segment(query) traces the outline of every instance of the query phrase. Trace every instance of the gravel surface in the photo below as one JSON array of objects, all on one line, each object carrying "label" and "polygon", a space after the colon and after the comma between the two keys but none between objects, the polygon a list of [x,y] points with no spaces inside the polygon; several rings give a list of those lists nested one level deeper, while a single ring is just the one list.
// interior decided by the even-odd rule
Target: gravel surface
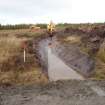
[{"label": "gravel surface", "polygon": [[[100,89],[99,91],[102,92],[102,91],[105,92],[105,81],[88,81],[90,80],[84,81],[76,81],[73,80],[69,81],[62,81],[54,82],[50,83],[45,86],[35,86],[37,85],[31,86],[27,86],[9,87],[0,87],[0,105],[59,105],[57,104],[62,105],[105,105],[105,96],[100,94],[97,94],[97,90]],[[97,88],[94,92],[93,87],[97,87],[98,89]]]}]

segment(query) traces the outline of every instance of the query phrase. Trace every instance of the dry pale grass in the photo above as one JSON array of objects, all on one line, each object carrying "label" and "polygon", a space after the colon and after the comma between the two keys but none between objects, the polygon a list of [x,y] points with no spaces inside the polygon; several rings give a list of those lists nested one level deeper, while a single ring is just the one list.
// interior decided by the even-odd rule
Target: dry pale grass
[{"label": "dry pale grass", "polygon": [[98,58],[105,63],[105,41],[101,46],[97,54],[97,58]]},{"label": "dry pale grass", "polygon": [[100,80],[105,79],[105,63],[104,63],[100,60],[96,58],[96,64],[95,69],[95,73],[92,78],[93,79]]},{"label": "dry pale grass", "polygon": [[30,68],[32,69],[28,71],[28,70],[23,72],[19,71],[14,71],[16,72],[10,71],[3,73],[5,72],[2,72],[0,74],[0,84],[3,85],[25,85],[40,84],[44,84],[48,83],[48,80],[45,75],[41,72],[40,68],[36,68],[38,67],[34,68]]},{"label": "dry pale grass", "polygon": [[[43,83],[47,83],[48,80],[47,80],[46,76],[42,73],[41,72],[41,68],[35,61],[33,57],[28,59],[30,63],[26,64],[24,64],[23,59],[23,55],[21,56],[19,55],[24,54],[20,51],[22,51],[21,44],[23,40],[30,40],[34,37],[39,35],[41,33],[39,32],[29,32],[29,30],[2,30],[4,31],[0,31],[0,85],[4,84],[15,85],[21,84],[19,85],[27,85],[37,83],[39,84]],[[31,55],[30,52],[29,55]],[[30,37],[31,35],[31,39]]]},{"label": "dry pale grass", "polygon": [[69,36],[65,38],[64,39],[65,42],[72,43],[81,43],[81,37],[76,35],[72,35],[74,36]]},{"label": "dry pale grass", "polygon": [[33,37],[38,36],[43,33],[43,30],[42,30],[35,32],[30,32],[30,30],[28,29],[20,29],[18,30],[1,30],[0,33],[0,62],[1,62],[8,59],[10,57],[14,55],[17,55],[19,53],[21,46],[21,42],[24,40],[31,40]]},{"label": "dry pale grass", "polygon": [[18,53],[20,49],[21,39],[19,39],[15,37],[2,37],[4,38],[0,38],[0,62],[4,62],[3,61],[8,59],[9,57],[13,56],[13,55]]},{"label": "dry pale grass", "polygon": [[80,42],[81,38],[80,36],[67,36],[69,37],[65,38],[65,41],[70,41],[71,43],[74,42]]}]

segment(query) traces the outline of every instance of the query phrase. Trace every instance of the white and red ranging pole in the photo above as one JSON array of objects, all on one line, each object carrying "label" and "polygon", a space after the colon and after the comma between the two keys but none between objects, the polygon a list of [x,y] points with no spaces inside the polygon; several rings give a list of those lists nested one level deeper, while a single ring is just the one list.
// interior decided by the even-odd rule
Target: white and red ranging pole
[{"label": "white and red ranging pole", "polygon": [[26,52],[24,47],[24,62],[26,62]]},{"label": "white and red ranging pole", "polygon": [[24,64],[26,61],[26,49],[27,45],[26,47],[26,41],[23,41],[22,44],[22,48],[24,49],[23,54],[24,60]]}]

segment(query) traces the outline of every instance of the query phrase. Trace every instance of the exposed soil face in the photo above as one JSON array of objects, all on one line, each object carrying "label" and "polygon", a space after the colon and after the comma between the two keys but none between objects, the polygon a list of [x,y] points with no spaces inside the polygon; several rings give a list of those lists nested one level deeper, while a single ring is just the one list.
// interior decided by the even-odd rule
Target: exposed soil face
[{"label": "exposed soil face", "polygon": [[[60,82],[60,81],[52,83],[50,83],[44,86],[36,86],[36,85],[24,87],[25,86],[17,87],[10,87],[5,89],[5,88],[0,87],[0,105],[36,105],[34,104],[41,105],[45,104],[48,105],[59,105],[57,104],[64,105],[85,105],[104,105],[105,103],[105,98],[104,96],[105,94],[101,94],[101,91],[105,92],[105,81],[76,81],[72,80],[74,81],[64,81]],[[100,92],[100,93],[96,91],[99,90]]]},{"label": "exposed soil face", "polygon": [[69,27],[57,33],[58,41],[59,39],[61,43],[67,46],[71,46],[72,44],[76,46],[80,49],[80,51],[84,52],[84,53],[89,55],[90,57],[90,58],[94,59],[95,63],[95,73],[92,78],[99,79],[105,79],[105,68],[104,70],[105,66],[104,59],[105,59],[104,48],[103,44],[104,46],[105,34],[105,26],[98,25],[95,27],[91,27],[91,26],[86,28],[82,27],[83,28],[69,28]]}]

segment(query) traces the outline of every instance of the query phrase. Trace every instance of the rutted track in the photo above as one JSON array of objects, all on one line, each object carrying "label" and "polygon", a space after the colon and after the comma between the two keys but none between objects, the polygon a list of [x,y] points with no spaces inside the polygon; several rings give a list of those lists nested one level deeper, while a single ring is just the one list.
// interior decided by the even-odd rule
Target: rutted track
[{"label": "rutted track", "polygon": [[[72,80],[70,81],[64,81],[60,82],[60,81],[52,83],[50,83],[45,86],[26,86],[16,87],[0,88],[0,105],[45,105],[59,105],[57,104],[64,105],[105,105],[105,97],[103,96],[99,96],[96,92],[91,89],[91,86],[95,86],[97,85],[100,89],[105,90],[105,81],[77,81]],[[91,85],[91,82],[94,83]]]}]

